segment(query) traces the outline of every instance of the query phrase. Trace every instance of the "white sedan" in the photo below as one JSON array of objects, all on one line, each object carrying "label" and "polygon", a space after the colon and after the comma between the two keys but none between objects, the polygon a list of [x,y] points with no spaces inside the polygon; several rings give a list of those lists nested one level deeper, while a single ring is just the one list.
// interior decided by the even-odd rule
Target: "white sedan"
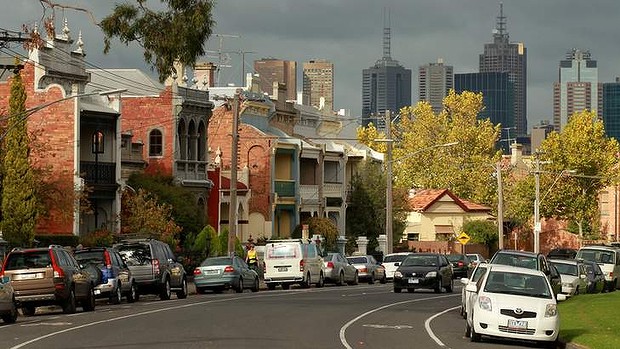
[{"label": "white sedan", "polygon": [[480,341],[485,336],[553,343],[557,341],[559,329],[559,317],[557,309],[557,302],[567,299],[565,295],[559,294],[555,297],[550,284],[544,273],[540,271],[509,266],[499,265],[489,265],[486,273],[478,284],[470,283],[466,286],[471,298],[471,310],[467,313],[466,334],[474,342]]},{"label": "white sedan", "polygon": [[470,283],[476,284],[481,277],[486,273],[488,264],[486,263],[479,263],[476,267],[472,273],[471,278],[461,278],[459,281],[464,285],[461,289],[461,316],[465,319],[470,307],[471,307],[470,300],[471,299],[470,294],[472,292],[468,292],[466,286]]},{"label": "white sedan", "polygon": [[382,264],[385,268],[386,278],[389,280],[393,279],[394,273],[398,268],[400,264],[411,252],[398,252],[396,253],[388,254],[384,256]]},{"label": "white sedan", "polygon": [[549,263],[555,266],[560,273],[562,284],[561,292],[569,296],[577,295],[581,292],[587,293],[587,271],[585,265],[580,261],[576,260],[548,259]]}]

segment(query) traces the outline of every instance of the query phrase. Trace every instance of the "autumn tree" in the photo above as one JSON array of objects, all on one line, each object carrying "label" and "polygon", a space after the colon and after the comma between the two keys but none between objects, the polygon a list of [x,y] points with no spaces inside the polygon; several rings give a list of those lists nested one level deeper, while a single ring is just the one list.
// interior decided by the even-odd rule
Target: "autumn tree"
[{"label": "autumn tree", "polygon": [[29,159],[30,148],[26,123],[27,114],[25,104],[27,96],[20,73],[18,72],[12,77],[9,101],[9,115],[8,122],[5,132],[2,146],[3,154],[2,162],[3,166],[2,191],[2,220],[1,225],[4,238],[13,246],[30,246],[34,240],[35,226],[38,214],[38,205],[34,175]]},{"label": "autumn tree", "polygon": [[577,233],[583,238],[586,234],[585,227],[590,227],[591,232],[597,238],[599,227],[599,194],[601,190],[613,183],[618,183],[618,156],[620,149],[616,139],[606,137],[603,121],[592,111],[583,111],[572,115],[567,124],[560,132],[553,132],[541,143],[539,158],[542,164],[540,174],[540,209],[541,217],[553,217],[574,223]]}]

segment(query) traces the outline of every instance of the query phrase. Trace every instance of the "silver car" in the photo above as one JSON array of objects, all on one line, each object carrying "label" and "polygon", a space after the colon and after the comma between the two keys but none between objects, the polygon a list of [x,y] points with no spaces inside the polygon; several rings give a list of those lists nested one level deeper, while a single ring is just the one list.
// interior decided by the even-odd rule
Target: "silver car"
[{"label": "silver car", "polygon": [[359,280],[358,277],[358,271],[356,267],[351,264],[343,254],[339,253],[329,253],[323,257],[325,269],[325,282],[331,282],[340,286],[345,284],[353,285],[357,285]]},{"label": "silver car", "polygon": [[561,292],[569,296],[577,295],[582,292],[587,293],[587,271],[584,264],[578,260],[550,259],[549,263],[557,268],[560,274],[562,283]]},{"label": "silver car", "polygon": [[247,287],[253,292],[259,292],[259,275],[252,269],[240,258],[236,256],[223,256],[221,257],[210,257],[204,260],[194,271],[194,282],[196,287],[197,293],[201,294],[208,290],[212,290],[217,293],[219,293],[226,289],[233,289],[238,293],[242,293]]},{"label": "silver car", "polygon": [[4,322],[8,324],[15,323],[18,315],[18,313],[14,295],[14,291],[8,276],[0,277],[0,316]]},{"label": "silver car", "polygon": [[369,284],[373,284],[377,280],[384,284],[387,280],[385,269],[382,265],[378,263],[374,257],[370,255],[363,256],[353,256],[347,257],[348,261],[357,268],[358,272],[358,276],[359,280],[366,280]]}]

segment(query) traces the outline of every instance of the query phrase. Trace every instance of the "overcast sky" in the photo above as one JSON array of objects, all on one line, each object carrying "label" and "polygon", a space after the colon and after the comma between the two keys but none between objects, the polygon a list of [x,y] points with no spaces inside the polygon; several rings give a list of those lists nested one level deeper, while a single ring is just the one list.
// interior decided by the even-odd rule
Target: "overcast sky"
[{"label": "overcast sky", "polygon": [[[362,70],[371,66],[382,56],[383,10],[389,8],[390,16],[392,57],[412,71],[413,91],[412,102],[417,102],[417,68],[443,57],[445,64],[454,66],[454,73],[478,72],[478,54],[483,52],[484,43],[492,42],[492,33],[499,10],[499,1],[489,0],[390,0],[382,1],[360,0],[221,0],[215,4],[214,18],[217,23],[213,33],[224,34],[222,51],[246,51],[245,58],[245,73],[251,71],[254,59],[269,57],[297,61],[299,70],[303,62],[313,59],[328,59],[335,65],[335,109],[350,109],[353,115],[361,114],[361,88]],[[612,82],[620,73],[620,20],[620,0],[503,0],[504,12],[511,41],[524,43],[528,51],[528,127],[552,117],[552,85],[557,79],[559,62],[570,48],[590,49],[593,59],[598,61],[600,82]],[[80,29],[83,33],[88,62],[103,68],[139,68],[148,71],[138,48],[114,43],[111,54],[102,54],[103,35],[84,13],[66,10],[74,39]],[[42,9],[38,0],[0,0],[3,10],[0,14],[0,28],[19,30],[23,24],[30,24],[40,20]],[[114,1],[100,0],[52,0],[56,2],[90,9],[98,21],[111,10]],[[222,68],[220,83],[241,83],[242,69],[241,54],[229,54],[231,68]],[[219,38],[212,38],[207,44],[207,51],[219,51]],[[217,61],[216,53],[204,59]],[[57,18],[63,18],[62,12],[57,12]],[[62,28],[60,19],[57,28]],[[296,88],[301,89],[301,80]]]}]

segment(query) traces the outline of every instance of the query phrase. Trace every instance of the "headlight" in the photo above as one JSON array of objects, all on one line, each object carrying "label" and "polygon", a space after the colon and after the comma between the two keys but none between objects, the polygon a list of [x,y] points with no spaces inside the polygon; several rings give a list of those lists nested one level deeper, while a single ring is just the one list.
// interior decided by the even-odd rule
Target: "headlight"
[{"label": "headlight", "polygon": [[555,304],[547,304],[546,306],[545,317],[553,317],[557,315],[557,305]]},{"label": "headlight", "polygon": [[395,277],[393,278],[402,278],[402,273],[399,271],[395,271],[393,276]]},{"label": "headlight", "polygon": [[429,278],[433,278],[437,276],[437,272],[435,271],[431,271],[427,273],[425,277]]},{"label": "headlight", "polygon": [[485,296],[480,296],[478,300],[479,302],[479,307],[484,310],[491,311],[492,311],[492,303],[490,298]]}]

